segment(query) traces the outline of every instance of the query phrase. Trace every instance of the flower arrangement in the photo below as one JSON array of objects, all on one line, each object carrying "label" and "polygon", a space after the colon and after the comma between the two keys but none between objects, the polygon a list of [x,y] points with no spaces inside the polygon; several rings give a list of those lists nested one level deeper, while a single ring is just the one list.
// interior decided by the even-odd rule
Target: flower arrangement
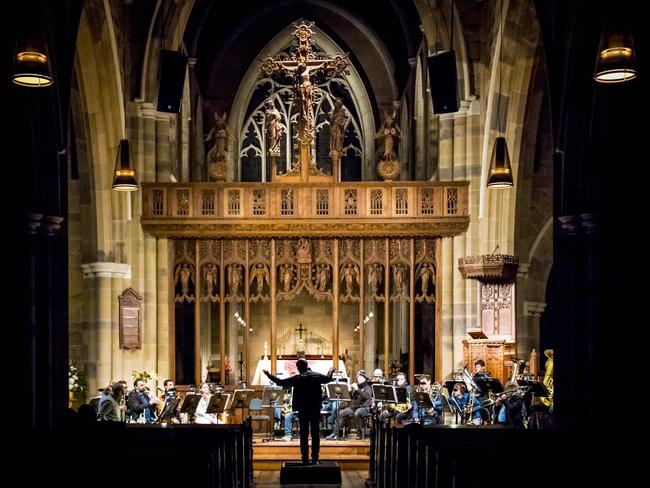
[{"label": "flower arrangement", "polygon": [[70,362],[69,365],[68,375],[69,381],[69,391],[75,393],[82,392],[86,390],[87,386],[87,382],[84,373]]},{"label": "flower arrangement", "polygon": [[156,381],[160,381],[160,378],[156,372],[150,372],[144,369],[142,370],[132,370],[130,374],[131,378],[134,382],[140,380],[144,381],[146,384],[149,380]]}]

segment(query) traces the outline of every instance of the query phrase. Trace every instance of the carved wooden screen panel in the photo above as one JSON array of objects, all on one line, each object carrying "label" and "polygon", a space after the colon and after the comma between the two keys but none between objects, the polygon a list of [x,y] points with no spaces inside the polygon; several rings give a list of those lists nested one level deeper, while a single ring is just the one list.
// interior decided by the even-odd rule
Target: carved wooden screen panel
[{"label": "carved wooden screen panel", "polygon": [[141,298],[132,288],[128,288],[118,297],[119,303],[119,340],[121,349],[137,349],[141,348]]}]

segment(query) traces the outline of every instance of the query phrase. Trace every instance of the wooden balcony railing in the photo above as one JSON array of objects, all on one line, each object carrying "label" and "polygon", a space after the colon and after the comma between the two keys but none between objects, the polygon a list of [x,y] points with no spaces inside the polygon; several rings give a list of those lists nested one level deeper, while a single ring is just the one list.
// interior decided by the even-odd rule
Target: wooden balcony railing
[{"label": "wooden balcony railing", "polygon": [[468,182],[369,182],[288,184],[266,183],[142,183],[142,226],[148,232],[157,236],[224,237],[263,236],[289,236],[293,235],[314,236],[332,235],[343,236],[375,236],[379,235],[404,236],[455,236],[465,231],[469,223],[468,206]]}]

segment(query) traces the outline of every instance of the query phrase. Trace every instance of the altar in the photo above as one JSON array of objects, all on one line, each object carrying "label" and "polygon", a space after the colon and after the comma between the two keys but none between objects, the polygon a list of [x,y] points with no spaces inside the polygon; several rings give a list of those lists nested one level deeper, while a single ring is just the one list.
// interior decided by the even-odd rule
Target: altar
[{"label": "altar", "polygon": [[[298,373],[296,366],[296,359],[277,359],[276,364],[277,370],[270,372],[281,378],[287,378]],[[259,359],[251,385],[269,385],[270,381],[263,371],[265,369],[270,371],[271,363],[271,359]],[[308,365],[312,370],[326,375],[333,364],[332,359],[313,359],[307,358]],[[344,364],[340,360],[338,368],[344,377],[348,377]]]}]

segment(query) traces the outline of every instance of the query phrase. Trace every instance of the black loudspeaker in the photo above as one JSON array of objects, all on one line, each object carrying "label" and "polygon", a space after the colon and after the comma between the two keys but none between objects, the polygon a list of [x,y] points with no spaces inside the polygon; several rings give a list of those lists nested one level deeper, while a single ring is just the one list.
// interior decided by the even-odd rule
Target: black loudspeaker
[{"label": "black loudspeaker", "polygon": [[161,112],[175,113],[179,113],[187,64],[187,57],[180,52],[167,50],[161,50],[158,74],[158,93],[156,105],[156,109]]},{"label": "black loudspeaker", "polygon": [[428,58],[428,65],[429,79],[434,110],[436,114],[455,112],[459,110],[458,82],[457,79],[455,54],[453,50],[439,51]]}]

